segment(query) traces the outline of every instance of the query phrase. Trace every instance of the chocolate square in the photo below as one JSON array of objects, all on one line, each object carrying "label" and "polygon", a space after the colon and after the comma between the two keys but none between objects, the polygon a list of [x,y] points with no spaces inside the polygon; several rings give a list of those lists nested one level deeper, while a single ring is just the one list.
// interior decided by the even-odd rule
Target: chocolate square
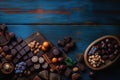
[{"label": "chocolate square", "polygon": [[31,52],[30,53],[29,51],[28,56],[30,59],[33,55],[33,53]]},{"label": "chocolate square", "polygon": [[17,51],[19,51],[23,48],[19,45],[18,45],[15,47]]},{"label": "chocolate square", "polygon": [[23,57],[23,59],[24,61],[28,59],[29,57],[27,55]]},{"label": "chocolate square", "polygon": [[12,43],[13,46],[16,46],[17,44],[16,40],[15,42],[14,40]]},{"label": "chocolate square", "polygon": [[25,55],[26,53],[24,49],[23,49],[19,52],[21,56]]},{"label": "chocolate square", "polygon": [[29,52],[30,50],[31,49],[27,46],[23,48],[26,50],[24,51]]},{"label": "chocolate square", "polygon": [[22,56],[18,53],[16,57],[16,58],[20,59],[21,57]]},{"label": "chocolate square", "polygon": [[21,44],[22,47],[25,47],[27,44],[24,40]]},{"label": "chocolate square", "polygon": [[12,55],[15,56],[17,52],[17,50],[16,49],[12,49],[11,52]]},{"label": "chocolate square", "polygon": [[24,40],[20,37],[18,37],[17,40],[18,43],[20,43]]}]

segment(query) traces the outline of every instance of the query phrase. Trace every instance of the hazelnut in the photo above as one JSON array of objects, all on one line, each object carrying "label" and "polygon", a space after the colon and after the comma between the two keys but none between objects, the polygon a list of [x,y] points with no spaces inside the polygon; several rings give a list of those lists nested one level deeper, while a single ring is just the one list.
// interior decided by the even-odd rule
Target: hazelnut
[{"label": "hazelnut", "polygon": [[48,50],[47,49],[47,47],[46,49],[43,45],[41,49],[44,51]]}]

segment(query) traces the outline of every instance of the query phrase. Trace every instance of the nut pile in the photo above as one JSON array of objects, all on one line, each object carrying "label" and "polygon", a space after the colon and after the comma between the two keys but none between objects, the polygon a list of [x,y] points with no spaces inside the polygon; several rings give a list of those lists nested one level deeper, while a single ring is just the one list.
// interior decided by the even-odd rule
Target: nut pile
[{"label": "nut pile", "polygon": [[97,54],[89,56],[88,60],[90,63],[94,68],[98,67],[102,64],[104,63],[104,59],[103,61],[100,55],[96,53]]},{"label": "nut pile", "polygon": [[44,41],[42,45],[38,42],[37,41],[33,41],[29,43],[28,46],[30,47],[31,51],[33,51],[34,54],[37,54],[40,50],[45,51],[47,50],[50,45],[49,46],[49,42],[45,41]]}]

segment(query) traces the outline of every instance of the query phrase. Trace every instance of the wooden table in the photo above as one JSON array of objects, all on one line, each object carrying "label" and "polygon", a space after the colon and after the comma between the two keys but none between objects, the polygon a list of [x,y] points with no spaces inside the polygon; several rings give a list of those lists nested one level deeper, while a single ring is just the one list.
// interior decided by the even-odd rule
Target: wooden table
[{"label": "wooden table", "polygon": [[[0,0],[0,24],[4,23],[7,24],[9,32],[14,32],[17,36],[21,36],[25,39],[26,38],[31,34],[36,31],[40,31],[44,36],[54,44],[57,46],[57,40],[61,39],[65,36],[70,36],[76,41],[77,47],[74,51],[70,52],[68,55],[74,59],[76,54],[84,53],[85,50],[90,43],[96,39],[102,36],[107,35],[114,35],[119,37],[120,39],[120,29],[119,25],[120,19],[120,10],[119,5],[120,1],[114,0],[10,0],[12,1],[6,0]],[[119,80],[120,78],[119,74],[120,72],[120,64],[111,70],[104,72],[99,72],[97,75],[97,80]],[[81,74],[83,79],[84,80],[91,80],[86,72],[85,74]]]}]

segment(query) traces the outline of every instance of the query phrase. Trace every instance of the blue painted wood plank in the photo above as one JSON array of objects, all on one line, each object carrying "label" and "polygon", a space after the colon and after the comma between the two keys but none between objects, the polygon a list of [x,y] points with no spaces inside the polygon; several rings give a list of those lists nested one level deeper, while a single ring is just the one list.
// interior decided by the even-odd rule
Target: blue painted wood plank
[{"label": "blue painted wood plank", "polygon": [[13,24],[72,24],[70,23],[75,24],[119,24],[120,18],[120,8],[119,4],[120,2],[118,0],[117,2],[112,0],[108,1],[92,0],[0,0],[0,23]]},{"label": "blue painted wood plank", "polygon": [[[120,27],[118,26],[89,26],[72,25],[53,25],[55,26],[51,25],[8,25],[8,30],[9,32],[13,32],[17,35],[15,36],[20,36],[24,38],[24,39],[28,37],[31,34],[36,31],[38,31],[42,33],[47,39],[57,46],[56,43],[57,45],[57,40],[59,39],[63,39],[64,36],[71,36],[76,42],[76,46],[77,46],[75,50],[69,53],[68,56],[72,57],[74,59],[76,54],[78,54],[83,53],[89,44],[96,39],[103,36],[108,35],[114,35],[119,37],[120,39]],[[120,72],[120,68],[119,70],[120,65],[116,65],[119,67],[116,67],[108,71],[99,72],[97,75],[97,80],[119,80],[120,78],[119,74]],[[89,76],[88,75],[88,71],[87,73],[81,74],[82,78],[82,80],[90,80]]]}]

